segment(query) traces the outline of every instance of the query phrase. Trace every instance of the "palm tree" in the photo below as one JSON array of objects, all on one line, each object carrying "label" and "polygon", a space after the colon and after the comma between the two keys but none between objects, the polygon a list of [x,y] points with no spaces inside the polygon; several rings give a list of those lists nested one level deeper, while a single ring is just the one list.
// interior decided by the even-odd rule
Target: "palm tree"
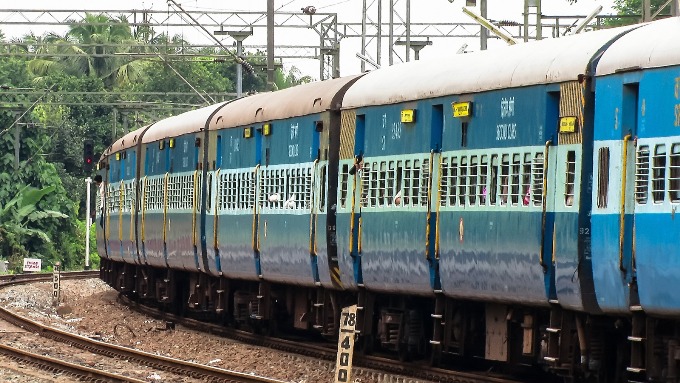
[{"label": "palm tree", "polygon": [[[97,15],[87,13],[82,21],[73,22],[65,36],[60,36],[53,34],[44,35],[43,40],[52,44],[46,48],[48,52],[56,55],[51,58],[36,58],[29,63],[29,68],[36,76],[42,76],[59,71],[78,76],[89,76],[102,79],[109,86],[133,81],[139,76],[141,63],[137,60],[132,60],[123,56],[118,56],[114,54],[129,52],[136,42],[132,35],[131,29],[126,19],[122,15],[117,19],[112,19],[103,14]],[[24,45],[29,45],[32,39],[28,38]]]}]

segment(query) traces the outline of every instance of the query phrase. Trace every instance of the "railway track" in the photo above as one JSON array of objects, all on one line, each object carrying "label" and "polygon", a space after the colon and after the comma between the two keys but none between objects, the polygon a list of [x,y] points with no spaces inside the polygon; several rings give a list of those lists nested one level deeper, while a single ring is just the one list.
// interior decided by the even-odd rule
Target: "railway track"
[{"label": "railway track", "polygon": [[[246,331],[229,328],[219,325],[182,317],[161,311],[153,307],[145,306],[120,294],[119,299],[128,306],[146,315],[190,328],[194,330],[222,336],[250,344],[325,360],[329,363],[335,363],[337,350],[330,346],[325,346],[307,342],[294,341],[278,338],[265,336]],[[354,355],[353,362],[355,375],[370,375],[374,373],[368,370],[381,371],[390,374],[407,376],[411,378],[437,382],[458,383],[521,383],[516,380],[487,373],[476,373],[455,371],[432,367],[426,364],[403,362],[389,358],[371,355]]]},{"label": "railway track", "polygon": [[[282,383],[283,381],[199,364],[153,354],[107,343],[52,328],[26,318],[0,307],[0,319],[31,332],[56,341],[65,343],[77,348],[96,354],[122,360],[130,361],[162,371],[166,371],[176,374],[200,379],[209,382],[248,383]],[[4,354],[13,359],[48,370],[61,372],[85,381],[110,382],[145,382],[141,380],[107,372],[85,366],[65,362],[24,351],[17,348],[5,345],[0,348],[0,353]],[[52,274],[32,274],[30,275],[0,276],[0,288],[18,284],[30,283],[51,280]],[[98,277],[98,271],[86,271],[84,272],[65,272],[61,274],[61,279],[78,279]]]}]

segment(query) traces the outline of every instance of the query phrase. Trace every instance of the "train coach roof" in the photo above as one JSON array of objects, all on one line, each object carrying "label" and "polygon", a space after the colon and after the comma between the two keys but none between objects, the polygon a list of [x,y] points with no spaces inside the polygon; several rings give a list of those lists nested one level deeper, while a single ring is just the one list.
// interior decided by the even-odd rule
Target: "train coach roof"
[{"label": "train coach roof", "polygon": [[210,129],[217,129],[235,127],[286,118],[302,116],[322,112],[334,108],[340,108],[339,100],[337,105],[331,105],[337,94],[359,76],[350,76],[330,80],[320,81],[304,84],[274,92],[262,93],[246,97],[236,100],[222,108],[213,118],[210,124]]},{"label": "train coach roof", "polygon": [[143,127],[130,132],[126,134],[120,138],[116,141],[104,151],[101,157],[102,159],[113,154],[127,149],[136,145],[140,134],[151,125],[147,125]]},{"label": "train coach roof", "polygon": [[205,124],[212,113],[228,101],[216,104],[190,111],[161,120],[154,124],[144,135],[142,139],[143,143],[148,143],[158,141],[170,137],[177,137],[185,134],[197,132],[205,128]]},{"label": "train coach roof", "polygon": [[584,74],[592,57],[608,42],[618,35],[636,26],[623,27],[589,32],[577,35],[501,47],[490,50],[464,54],[458,54],[445,59],[416,61],[383,68],[370,72],[360,79],[347,91],[342,108],[351,108],[374,105],[383,105],[455,94],[472,93],[496,89],[518,87],[548,83],[558,83],[577,79],[579,74]]},{"label": "train coach roof", "polygon": [[680,64],[680,17],[675,17],[652,22],[632,31],[614,42],[604,53],[597,66],[596,75],[606,75],[621,70],[636,68],[654,68]]}]

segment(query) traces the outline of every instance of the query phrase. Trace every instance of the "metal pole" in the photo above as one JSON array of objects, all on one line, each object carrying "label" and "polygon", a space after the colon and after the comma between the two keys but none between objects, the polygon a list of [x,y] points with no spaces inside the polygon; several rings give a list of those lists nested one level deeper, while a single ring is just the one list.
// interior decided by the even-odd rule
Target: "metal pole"
[{"label": "metal pole", "polygon": [[332,78],[339,78],[340,76],[340,45],[336,43],[336,49],[335,47],[334,53],[332,57],[332,62],[333,66],[332,71]]},{"label": "metal pole", "polygon": [[536,39],[541,41],[542,37],[542,17],[541,4],[542,0],[536,0]]},{"label": "metal pole", "polygon": [[389,38],[388,36],[389,42],[389,66],[393,65],[394,57],[394,0],[390,0],[389,15]]},{"label": "metal pole", "polygon": [[[367,19],[366,21],[367,15],[367,4],[366,0],[363,0],[362,17],[362,21],[361,28],[362,32],[361,37],[361,55],[366,57],[366,25]],[[361,61],[360,67],[361,73],[366,71],[365,61]]]},{"label": "metal pole", "polygon": [[382,41],[382,0],[378,0],[378,13],[377,22],[378,26],[377,33],[377,53],[376,58],[378,66],[380,66],[381,59]]},{"label": "metal pole", "polygon": [[[243,69],[241,64],[239,63],[237,66],[237,98],[238,98],[242,97],[243,79]],[[242,53],[242,40],[239,39],[235,42],[237,42],[237,54],[240,58],[241,57]]]},{"label": "metal pole", "polygon": [[642,21],[645,22],[651,21],[651,1],[649,0],[643,0],[642,3],[642,8],[643,6],[642,13],[643,17]]},{"label": "metal pole", "polygon": [[410,61],[411,39],[411,32],[410,11],[410,0],[407,0],[406,3],[406,62]]},{"label": "metal pole", "polygon": [[[482,50],[486,50],[487,48],[488,32],[486,28],[484,26],[480,26],[480,49]],[[481,0],[480,5],[480,12],[482,17],[486,19],[487,17],[487,0]]]},{"label": "metal pole", "polygon": [[274,0],[267,0],[267,82],[270,89],[273,89],[274,81],[274,70],[275,72],[274,63]]},{"label": "metal pole", "polygon": [[526,43],[528,41],[529,29],[529,1],[531,0],[524,0],[524,10],[523,17],[524,15],[523,34],[523,38]]},{"label": "metal pole", "polygon": [[90,256],[90,238],[91,216],[91,184],[92,180],[89,176],[86,179],[86,219],[85,242],[85,270],[89,270],[90,266],[89,264]]},{"label": "metal pole", "polygon": [[[123,135],[128,133],[129,129],[128,112],[123,112],[122,116],[123,118]],[[116,138],[118,137],[114,137],[114,139]]]},{"label": "metal pole", "polygon": [[671,4],[671,15],[675,17],[676,16],[680,16],[680,0],[673,0]]}]

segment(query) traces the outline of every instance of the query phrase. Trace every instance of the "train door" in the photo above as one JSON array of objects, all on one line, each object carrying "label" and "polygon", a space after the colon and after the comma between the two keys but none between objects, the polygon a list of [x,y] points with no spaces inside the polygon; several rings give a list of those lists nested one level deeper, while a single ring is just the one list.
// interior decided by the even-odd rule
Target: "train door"
[{"label": "train door", "polygon": [[591,245],[591,191],[593,155],[594,101],[587,82],[572,81],[560,84],[559,103],[559,119],[557,135],[557,145],[554,149],[556,161],[554,178],[548,180],[549,188],[552,180],[554,188],[550,192],[553,197],[554,224],[553,241],[553,261],[555,269],[555,285],[557,298],[561,307],[579,311],[600,312],[595,294]]},{"label": "train door", "polygon": [[579,256],[578,236],[579,200],[580,170],[581,155],[582,153],[580,145],[563,144],[552,148],[550,160],[554,161],[554,172],[551,179],[555,182],[548,182],[549,192],[553,199],[554,224],[553,233],[553,260],[555,268],[555,280],[557,297],[561,306],[578,310],[582,310],[580,279],[582,275],[580,271],[581,263]]},{"label": "train door", "polygon": [[443,104],[432,105],[430,140],[431,160],[430,162],[432,170],[428,187],[428,199],[429,203],[427,211],[427,236],[426,253],[428,262],[430,269],[430,283],[433,290],[438,291],[442,290],[439,272],[439,233],[438,220],[439,209],[441,205],[439,199],[439,184],[436,180],[440,179],[440,170],[441,166],[434,166],[441,163],[442,140],[444,123]]},{"label": "train door", "polygon": [[363,285],[363,278],[361,266],[361,203],[363,193],[362,190],[362,175],[361,168],[363,163],[365,128],[365,115],[356,115],[355,145],[354,150],[355,163],[351,169],[349,170],[352,194],[350,225],[350,254],[353,260],[354,278],[357,284]]},{"label": "train door", "polygon": [[[618,208],[619,220],[618,235],[619,239],[618,248],[618,266],[625,285],[637,287],[631,284],[635,279],[634,218],[636,205],[634,195],[635,188],[636,158],[649,159],[650,149],[642,144],[636,154],[635,136],[637,138],[637,131],[639,92],[639,83],[623,84],[622,94],[621,127],[624,135],[621,145],[622,149],[621,158],[621,178],[620,203]],[[661,153],[651,152],[653,158],[665,158],[665,152]],[[637,302],[638,298],[629,296],[627,300],[633,299]],[[652,151],[659,151],[660,147],[655,147]],[[663,202],[663,192],[661,198]]]},{"label": "train door", "polygon": [[313,127],[311,151],[314,162],[312,173],[313,180],[312,203],[310,211],[310,229],[309,252],[313,278],[315,283],[320,283],[319,268],[319,260],[318,245],[325,245],[325,236],[323,236],[323,229],[325,225],[321,226],[322,237],[320,239],[317,233],[319,219],[325,222],[326,211],[325,211],[327,180],[327,160],[321,157],[320,148],[320,139],[324,126],[323,121],[314,121]]},{"label": "train door", "polygon": [[112,259],[119,261],[123,261],[122,240],[122,201],[124,188],[124,184],[122,178],[124,163],[124,159],[121,152],[115,154],[115,162],[112,163],[109,172],[108,195],[111,202],[108,207],[107,222],[107,238],[109,243],[110,255]]}]

